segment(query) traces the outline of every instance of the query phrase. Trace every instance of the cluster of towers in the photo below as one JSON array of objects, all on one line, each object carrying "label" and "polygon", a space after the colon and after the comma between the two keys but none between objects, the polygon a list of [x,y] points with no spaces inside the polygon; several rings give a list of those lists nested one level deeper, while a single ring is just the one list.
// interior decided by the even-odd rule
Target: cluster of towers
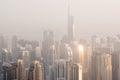
[{"label": "cluster of towers", "polygon": [[8,45],[8,41],[11,42],[4,35],[0,36],[0,80],[120,80],[120,76],[119,78],[120,72],[120,34],[115,37],[104,37],[102,38],[97,36],[93,36],[90,44],[88,44],[86,40],[83,39],[79,40],[75,40],[75,29],[73,16],[70,15],[69,8],[68,10],[68,32],[67,36],[65,36],[59,41],[55,41],[54,36],[54,31],[48,30],[44,31],[42,45],[37,41],[33,41],[22,39],[17,36],[13,36],[12,41],[12,45]]},{"label": "cluster of towers", "polygon": [[[78,42],[76,41],[74,41],[74,35],[73,20],[73,16],[71,16],[68,12],[68,36],[63,38],[62,38],[60,42],[54,40],[54,32],[50,30],[46,31],[44,31],[43,36],[42,46],[41,47],[38,41],[31,41],[19,38],[18,36],[13,36],[12,41],[12,45],[10,45],[9,46],[7,37],[3,35],[0,38],[0,73],[0,80],[82,80],[82,67],[83,59],[80,60],[81,55],[80,54],[80,53],[83,54],[83,47],[84,46],[80,47]],[[74,55],[73,53],[74,51]]]},{"label": "cluster of towers", "polygon": [[91,72],[90,79],[91,80],[120,80],[119,73],[120,75],[120,64],[119,66],[120,62],[119,64],[120,56],[119,50],[120,48],[119,49],[120,43],[120,39],[119,35],[117,35],[113,37],[103,37],[93,36],[92,39],[92,46],[91,50],[92,50],[91,60],[90,65],[91,63],[90,74]]},{"label": "cluster of towers", "polygon": [[39,45],[40,44],[36,41],[29,41],[22,39],[20,39],[16,36],[15,35],[12,39],[12,47],[9,47],[7,38],[6,37],[2,35],[0,39],[0,42],[3,44],[0,44],[1,48],[0,46],[0,56],[1,54],[0,59],[0,80],[42,80],[42,68],[39,60],[40,56],[39,55],[40,53],[38,49],[37,49]]},{"label": "cluster of towers", "polygon": [[[65,41],[67,40],[61,40],[61,42],[59,43],[53,39],[54,37],[53,38],[54,33],[53,35],[54,32],[49,31],[45,31],[44,34],[44,38],[42,44],[41,54],[43,59],[42,60],[44,67],[44,80],[82,80],[82,68],[81,64],[82,60],[80,60],[81,55],[78,54],[82,53],[81,54],[83,53],[79,51],[82,47],[82,51],[83,51],[83,47],[78,46],[78,44],[75,45],[77,46],[74,46],[68,42]],[[75,49],[74,53],[76,54],[73,54],[74,47],[76,49],[77,47],[77,52]]]}]

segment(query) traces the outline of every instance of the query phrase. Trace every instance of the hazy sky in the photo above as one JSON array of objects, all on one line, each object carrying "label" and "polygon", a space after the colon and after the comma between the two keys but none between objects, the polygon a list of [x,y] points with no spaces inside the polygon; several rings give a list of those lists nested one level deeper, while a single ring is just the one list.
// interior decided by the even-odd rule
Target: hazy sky
[{"label": "hazy sky", "polygon": [[71,9],[71,13],[74,17],[74,20],[76,28],[76,32],[77,36],[79,33],[79,37],[83,37],[89,36],[93,34],[104,34],[102,35],[110,34],[108,35],[120,33],[120,1],[118,0],[0,0],[0,33],[11,34],[18,34],[28,38],[38,38],[39,36],[41,37],[43,30],[48,29],[53,29],[56,33],[58,36],[58,37],[66,33],[67,29],[67,12],[68,4],[69,4]]}]

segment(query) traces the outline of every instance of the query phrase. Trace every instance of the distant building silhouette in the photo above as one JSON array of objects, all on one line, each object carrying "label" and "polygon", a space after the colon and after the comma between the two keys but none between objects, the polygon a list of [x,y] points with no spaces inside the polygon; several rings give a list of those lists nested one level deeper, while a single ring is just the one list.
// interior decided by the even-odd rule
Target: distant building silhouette
[{"label": "distant building silhouette", "polygon": [[57,51],[56,42],[54,40],[54,32],[52,31],[44,31],[43,38],[42,46],[41,53],[43,60],[44,64],[43,62],[44,68],[44,80],[48,80],[49,78],[49,66],[53,65],[54,62],[57,56]]},{"label": "distant building silhouette", "polygon": [[68,5],[68,35],[70,42],[74,40],[75,36],[75,30],[74,21],[74,17],[70,15],[70,9]]},{"label": "distant building silhouette", "polygon": [[0,37],[0,49],[8,48],[8,40],[6,36],[2,35]]}]

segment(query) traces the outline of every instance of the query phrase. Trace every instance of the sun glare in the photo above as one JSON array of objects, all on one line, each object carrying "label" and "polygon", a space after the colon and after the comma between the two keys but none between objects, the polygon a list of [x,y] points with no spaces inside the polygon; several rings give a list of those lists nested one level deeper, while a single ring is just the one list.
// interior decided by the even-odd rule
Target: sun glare
[{"label": "sun glare", "polygon": [[84,50],[84,49],[83,45],[80,45],[78,46],[79,52],[83,52]]}]

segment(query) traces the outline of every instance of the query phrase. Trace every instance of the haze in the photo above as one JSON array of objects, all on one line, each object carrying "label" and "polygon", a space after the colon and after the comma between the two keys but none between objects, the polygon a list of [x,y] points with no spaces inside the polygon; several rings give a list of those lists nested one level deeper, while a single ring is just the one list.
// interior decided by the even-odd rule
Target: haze
[{"label": "haze", "polygon": [[95,34],[102,35],[107,35],[120,34],[119,29],[120,31],[120,1],[118,0],[68,0],[70,1],[62,0],[0,0],[0,33],[9,34],[9,35],[16,34],[21,35],[27,38],[29,38],[40,39],[43,31],[47,29],[54,30],[58,38],[62,36],[67,33],[67,14],[68,4],[70,5],[71,13],[74,17],[74,20],[76,28],[76,35],[79,37],[85,37],[90,36]]}]

